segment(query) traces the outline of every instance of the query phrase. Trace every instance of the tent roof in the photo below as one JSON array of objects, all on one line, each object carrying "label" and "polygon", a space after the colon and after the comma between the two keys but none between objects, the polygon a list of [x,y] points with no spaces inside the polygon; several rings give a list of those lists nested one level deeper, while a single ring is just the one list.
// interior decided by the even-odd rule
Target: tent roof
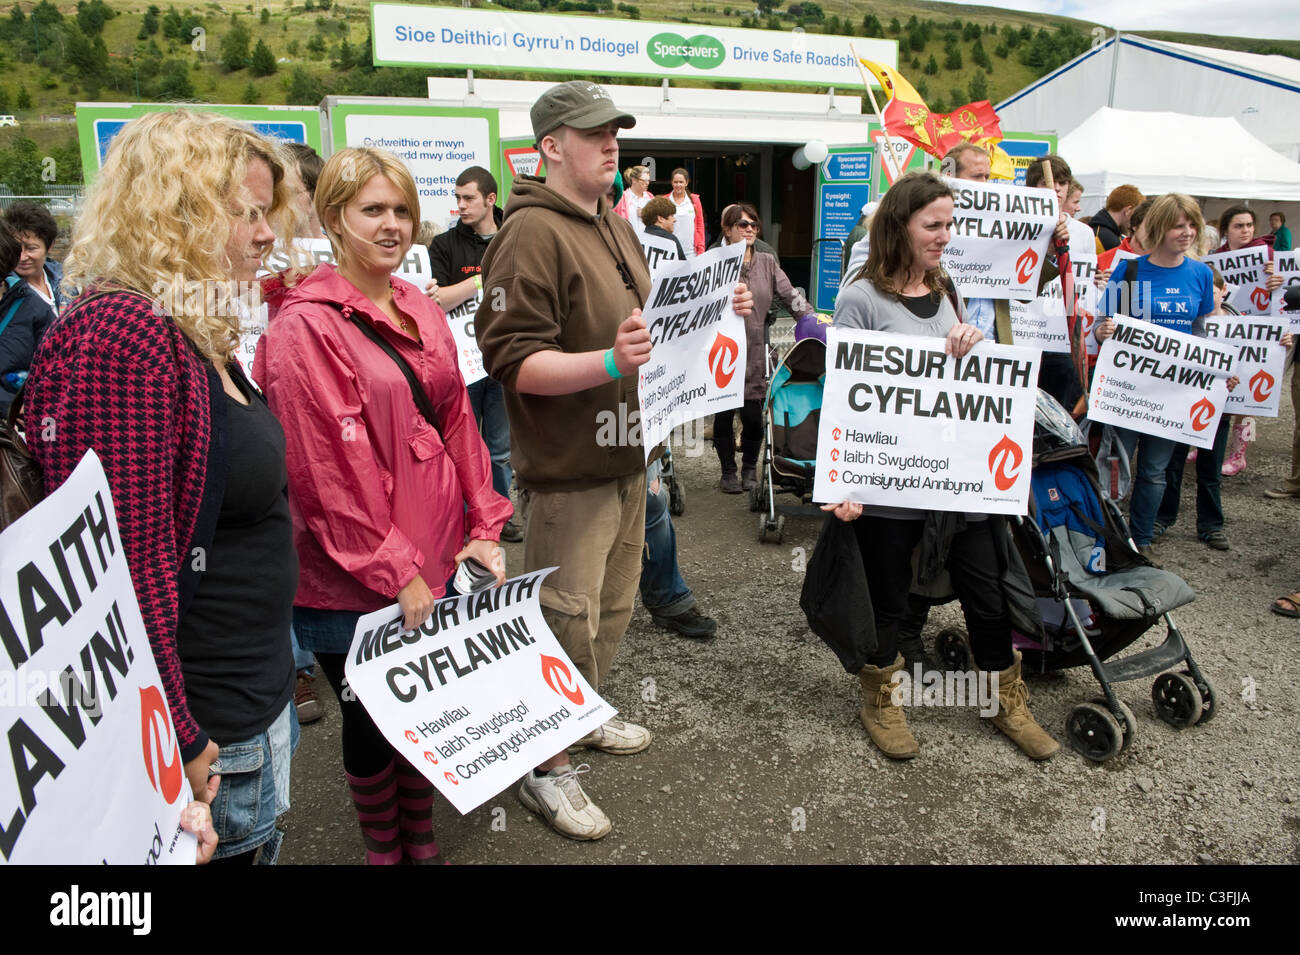
[{"label": "tent roof", "polygon": [[1300,165],[1283,157],[1254,137],[1232,117],[1202,117],[1170,112],[1125,111],[1102,106],[1080,126],[1059,140],[1059,153],[1068,157],[1075,177],[1085,186],[1085,196],[1104,196],[1116,186],[1126,183],[1137,185],[1146,195],[1175,191],[1196,196],[1300,201]]},{"label": "tent roof", "polygon": [[1282,55],[1268,55],[1164,41],[1156,41],[1143,37],[1144,41],[1196,58],[1216,61],[1260,74],[1300,83],[1300,59]]}]

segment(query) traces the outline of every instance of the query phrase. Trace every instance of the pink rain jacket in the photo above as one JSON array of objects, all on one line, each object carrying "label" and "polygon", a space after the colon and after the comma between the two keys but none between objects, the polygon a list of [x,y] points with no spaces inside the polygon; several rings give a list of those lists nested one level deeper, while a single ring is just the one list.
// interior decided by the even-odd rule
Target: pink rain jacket
[{"label": "pink rain jacket", "polygon": [[[512,512],[509,502],[493,491],[489,455],[481,439],[457,362],[456,347],[443,311],[413,285],[395,277],[391,282],[397,310],[418,323],[422,343],[411,340],[332,266],[324,263],[293,289],[285,288],[277,275],[263,283],[271,320],[257,347],[253,370],[285,432],[294,539],[301,566],[296,606],[368,612],[392,603],[397,593],[419,573],[435,596],[442,595],[466,537],[495,540]],[[416,406],[408,382],[394,361],[348,320],[353,311],[380,332],[410,364],[433,402],[441,435],[428,424]]]}]

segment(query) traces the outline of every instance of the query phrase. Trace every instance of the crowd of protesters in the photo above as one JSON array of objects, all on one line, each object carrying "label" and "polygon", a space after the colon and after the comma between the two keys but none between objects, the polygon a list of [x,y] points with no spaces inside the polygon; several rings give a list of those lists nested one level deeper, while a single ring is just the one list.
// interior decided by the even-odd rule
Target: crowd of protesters
[{"label": "crowd of protesters", "polygon": [[[396,603],[409,630],[424,620],[467,558],[506,579],[499,540],[524,542],[524,572],[558,566],[541,587],[542,614],[572,662],[597,690],[612,669],[638,591],[656,623],[687,637],[712,637],[717,624],[699,611],[680,571],[659,459],[648,468],[640,445],[602,446],[593,422],[636,401],[636,369],[650,359],[651,339],[640,314],[652,281],[638,238],[645,233],[690,260],[707,249],[705,210],[685,168],[671,171],[671,191],[656,197],[645,165],[617,174],[618,132],[636,124],[598,85],[578,81],[556,85],[535,103],[530,118],[548,176],[517,178],[503,212],[491,173],[473,166],[456,179],[457,224],[430,241],[434,280],[422,289],[394,276],[421,226],[418,187],[403,162],[382,150],[343,148],[325,162],[305,147],[285,148],[224,117],[175,109],[132,121],[113,141],[61,269],[48,257],[59,227],[41,204],[15,203],[0,226],[0,262],[9,276],[0,309],[0,403],[61,422],[55,439],[31,445],[51,490],[94,448],[114,496],[125,553],[193,793],[212,810],[188,821],[202,836],[200,857],[222,863],[275,862],[300,724],[320,716],[311,676],[320,667],[340,708],[343,767],[370,864],[443,862],[431,825],[435,788],[386,739],[344,681],[344,658],[360,615]],[[1020,572],[1001,516],[967,513],[930,535],[927,512],[881,504],[827,503],[823,509],[853,526],[868,580],[878,651],[860,670],[862,723],[879,750],[898,760],[921,752],[891,689],[903,665],[930,665],[921,640],[929,604],[911,595],[917,546],[948,571],[965,616],[975,667],[996,677],[1000,706],[990,721],[1032,760],[1050,759],[1061,747],[1033,718],[1011,631],[1020,608],[1006,581]],[[1224,279],[1197,258],[1210,249],[1199,204],[1185,195],[1144,196],[1136,185],[1117,187],[1087,225],[1075,218],[1083,191],[1062,156],[1031,163],[1025,188],[1055,187],[1061,211],[1040,289],[1072,258],[1099,255],[1093,346],[1112,335],[1116,312],[1199,335],[1204,317],[1229,309]],[[866,207],[847,245],[834,325],[937,338],[957,357],[984,340],[1013,341],[1006,301],[961,297],[939,263],[952,233],[953,191],[939,175],[911,173]],[[733,306],[746,321],[747,355],[738,476],[733,412],[712,421],[725,494],[754,487],[768,362],[763,325],[777,301],[798,321],[799,337],[826,333],[761,236],[759,211],[743,200],[721,210],[719,242],[746,246]],[[1120,437],[1136,463],[1129,522],[1140,554],[1155,565],[1155,539],[1176,520],[1186,448],[1128,431]],[[612,829],[565,749],[527,771],[517,790],[519,800],[565,837],[598,840]],[[1220,478],[1241,472],[1254,421],[1223,421],[1213,448],[1197,457],[1197,534],[1210,547],[1226,551]],[[1249,206],[1231,206],[1218,221],[1221,250],[1290,248],[1285,216],[1274,212],[1264,236]],[[474,322],[488,377],[465,388],[446,314],[493,298]],[[266,275],[266,253],[298,236],[328,238],[336,263]],[[1069,409],[1081,410],[1088,383],[1068,356],[1044,356],[1039,385]],[[651,746],[651,730],[613,718],[574,745],[623,756]],[[178,282],[257,288],[243,307],[192,315]],[[951,151],[941,170],[955,179],[989,180],[989,155],[969,143]],[[261,299],[268,322],[249,371],[235,357],[243,322]],[[1299,470],[1269,497],[1300,498]],[[1300,592],[1277,601],[1275,612],[1300,617]]]}]

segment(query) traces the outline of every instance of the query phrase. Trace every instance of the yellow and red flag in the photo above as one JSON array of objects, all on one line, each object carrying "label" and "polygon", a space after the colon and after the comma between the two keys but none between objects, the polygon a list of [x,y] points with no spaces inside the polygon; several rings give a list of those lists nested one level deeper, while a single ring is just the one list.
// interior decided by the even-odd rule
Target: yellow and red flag
[{"label": "yellow and red flag", "polygon": [[881,122],[887,134],[903,138],[940,159],[953,147],[964,141],[972,142],[990,153],[993,168],[992,175],[997,178],[1013,178],[1014,172],[1010,157],[996,145],[1002,138],[999,120],[990,103],[986,100],[965,105],[947,114],[932,113],[918,92],[896,69],[860,58],[861,65],[874,76],[890,98],[881,111]]}]

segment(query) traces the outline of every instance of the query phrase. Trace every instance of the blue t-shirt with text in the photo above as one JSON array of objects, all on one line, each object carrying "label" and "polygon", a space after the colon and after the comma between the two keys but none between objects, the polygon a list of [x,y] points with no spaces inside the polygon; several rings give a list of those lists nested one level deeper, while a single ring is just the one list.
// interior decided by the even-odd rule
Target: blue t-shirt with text
[{"label": "blue t-shirt with text", "polygon": [[1125,276],[1128,261],[1116,263],[1098,308],[1099,317],[1109,317],[1117,313],[1147,320],[1166,328],[1192,334],[1194,320],[1214,311],[1213,276],[1208,265],[1186,256],[1180,265],[1170,268],[1153,265],[1145,254],[1137,259],[1137,271],[1132,304],[1128,303]]}]

